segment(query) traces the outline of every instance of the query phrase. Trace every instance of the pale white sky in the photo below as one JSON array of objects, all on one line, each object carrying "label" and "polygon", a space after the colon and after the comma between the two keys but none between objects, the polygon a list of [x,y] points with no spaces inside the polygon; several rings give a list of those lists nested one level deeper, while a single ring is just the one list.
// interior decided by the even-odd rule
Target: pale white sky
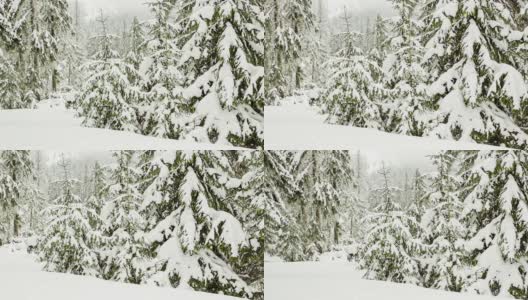
[{"label": "pale white sky", "polygon": [[[143,12],[147,7],[143,4],[149,1],[147,0],[78,0],[91,14],[98,12],[97,11],[101,8],[110,13],[133,13]],[[341,10],[345,6],[354,11],[360,13],[368,11],[378,11],[381,13],[391,11],[391,3],[387,0],[321,0],[327,3],[328,10],[331,16],[337,11]],[[73,4],[76,0],[69,0]]]},{"label": "pale white sky", "polygon": [[334,11],[340,9],[345,6],[352,10],[360,11],[379,10],[380,12],[385,11],[389,11],[392,7],[391,3],[387,0],[326,0],[328,4],[329,11]]},{"label": "pale white sky", "polygon": [[[101,7],[107,15],[118,14],[144,15],[148,7],[144,4],[150,0],[78,0],[82,7],[84,12],[83,15],[87,15],[92,17],[97,15]],[[325,5],[328,9],[329,16],[336,15],[345,6],[353,12],[359,14],[374,12],[382,14],[389,14],[392,10],[392,4],[387,0],[313,0],[314,2],[321,1],[326,2]],[[72,7],[76,0],[69,0],[72,5]]]},{"label": "pale white sky", "polygon": [[392,9],[391,3],[387,0],[321,0],[327,2],[327,4],[329,15],[335,15],[335,13],[343,9],[344,6],[351,10],[360,14],[371,11],[375,11],[381,14],[389,13]]},{"label": "pale white sky", "polygon": [[[98,15],[99,9],[103,9],[104,13],[108,15],[117,14],[125,14],[136,15],[143,14],[149,9],[145,4],[149,0],[78,0],[83,10],[83,15],[93,16]],[[72,6],[76,0],[69,0]]]}]

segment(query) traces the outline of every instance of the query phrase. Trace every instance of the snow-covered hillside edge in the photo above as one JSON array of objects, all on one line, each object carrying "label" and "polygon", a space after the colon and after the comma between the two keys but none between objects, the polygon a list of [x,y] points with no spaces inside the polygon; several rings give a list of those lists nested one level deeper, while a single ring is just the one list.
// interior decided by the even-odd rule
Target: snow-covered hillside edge
[{"label": "snow-covered hillside edge", "polygon": [[199,143],[189,140],[176,140],[159,138],[141,135],[131,132],[107,129],[91,128],[82,126],[82,119],[76,116],[76,112],[65,107],[63,97],[43,101],[38,104],[35,109],[0,110],[0,135],[2,139],[2,149],[8,150],[25,149],[31,150],[48,149],[59,149],[63,151],[69,149],[83,149],[98,150],[119,149],[142,150],[156,149],[165,150],[220,150],[226,150],[235,149],[235,147],[217,144]]},{"label": "snow-covered hillside edge", "polygon": [[181,299],[190,300],[234,300],[240,298],[196,292],[185,290],[128,284],[106,281],[97,278],[56,273],[44,272],[41,265],[37,262],[35,257],[27,252],[25,243],[15,245],[13,244],[0,247],[0,282],[2,282],[2,298],[16,300],[68,300],[72,299],[81,300],[111,300],[115,299],[142,300],[148,299],[157,300]]},{"label": "snow-covered hillside edge", "polygon": [[275,300],[301,299],[306,300],[382,300],[386,299],[397,300],[425,299],[432,300],[499,300],[505,298],[484,296],[465,293],[456,293],[423,288],[407,284],[400,284],[362,279],[364,272],[357,269],[355,264],[341,261],[331,261],[288,263],[280,262],[276,259],[267,257],[265,265],[265,291],[266,299]]},{"label": "snow-covered hillside edge", "polygon": [[387,149],[386,145],[390,145],[390,151],[403,151],[419,147],[432,151],[451,150],[491,150],[506,149],[477,143],[438,139],[431,137],[417,137],[388,133],[369,128],[360,128],[351,126],[330,124],[324,123],[328,116],[322,113],[318,107],[309,103],[317,92],[311,91],[302,91],[297,95],[283,99],[280,106],[265,106],[265,149],[271,150],[378,150]]}]

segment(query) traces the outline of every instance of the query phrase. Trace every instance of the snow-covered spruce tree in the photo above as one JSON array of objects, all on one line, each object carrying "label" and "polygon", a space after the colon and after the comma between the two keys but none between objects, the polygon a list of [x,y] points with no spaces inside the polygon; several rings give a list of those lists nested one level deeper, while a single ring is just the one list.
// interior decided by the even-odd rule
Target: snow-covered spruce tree
[{"label": "snow-covered spruce tree", "polygon": [[463,262],[464,254],[461,244],[466,229],[460,222],[460,213],[462,209],[462,203],[459,198],[460,178],[455,170],[456,158],[456,153],[447,151],[431,157],[437,171],[437,175],[433,178],[425,201],[431,204],[422,219],[422,225],[424,229],[423,238],[428,247],[428,251],[425,255],[424,261],[426,272],[422,283],[427,287],[460,292],[463,288],[465,278],[463,272],[464,266]]},{"label": "snow-covered spruce tree", "polygon": [[45,194],[42,190],[42,180],[40,176],[42,176],[42,154],[38,151],[28,153],[26,157],[22,156],[23,161],[27,161],[22,168],[18,167],[18,170],[25,170],[26,175],[24,181],[25,188],[22,206],[22,216],[23,222],[22,233],[26,236],[33,236],[43,231],[44,223],[44,218],[41,213],[47,205],[48,200]]},{"label": "snow-covered spruce tree", "polygon": [[33,232],[31,230],[37,216],[39,207],[42,207],[43,198],[39,193],[35,185],[35,177],[33,160],[30,151],[18,150],[14,151],[5,151],[0,155],[2,160],[3,168],[13,180],[17,187],[18,192],[17,207],[14,212],[13,219],[13,236],[26,235]]},{"label": "snow-covered spruce tree", "polygon": [[103,218],[103,233],[107,238],[105,241],[106,265],[104,278],[118,281],[138,284],[142,282],[144,274],[142,267],[142,261],[146,250],[143,242],[141,238],[145,222],[143,217],[140,213],[140,207],[143,197],[139,190],[138,181],[140,177],[140,173],[135,164],[135,157],[133,151],[120,151],[113,154],[117,164],[112,173],[110,179],[110,183],[106,189],[108,192],[108,199],[105,203]]},{"label": "snow-covered spruce tree", "polygon": [[329,54],[328,43],[325,37],[319,29],[312,34],[314,37],[307,41],[308,46],[307,47],[306,54],[303,65],[305,65],[307,70],[304,80],[304,84],[305,88],[316,88],[323,85],[328,75],[327,64],[324,63],[328,60]]},{"label": "snow-covered spruce tree", "polygon": [[312,10],[312,0],[290,0],[285,2],[283,8],[284,17],[289,23],[286,28],[288,37],[287,39],[295,41],[289,45],[294,47],[286,50],[291,52],[290,58],[291,56],[295,60],[287,63],[287,72],[291,75],[288,81],[294,83],[294,85],[290,86],[290,90],[296,89],[300,89],[306,73],[302,60],[303,55],[305,54],[309,44],[306,40],[315,26],[316,18]]},{"label": "snow-covered spruce tree", "polygon": [[[145,44],[146,36],[145,31],[144,24],[139,21],[137,17],[135,17],[132,22],[129,34],[130,39],[129,44],[129,49],[126,55],[126,61],[133,65],[135,70],[139,70],[140,65],[144,57],[145,51]],[[138,81],[141,78],[137,78]]]},{"label": "snow-covered spruce tree", "polygon": [[177,24],[180,29],[178,33],[178,40],[182,53],[178,63],[185,76],[183,97],[192,107],[193,117],[187,124],[187,136],[197,141],[236,145],[252,148],[263,147],[264,89],[264,16],[261,0],[200,0],[180,0],[178,8]]},{"label": "snow-covered spruce tree", "polygon": [[528,41],[514,19],[512,9],[501,1],[486,0],[482,1],[470,0],[465,1],[454,0],[428,1],[425,7],[425,68],[430,77],[429,95],[437,117],[432,121],[433,128],[424,134],[449,139],[471,141],[496,145],[503,145],[515,148],[524,148],[528,143],[528,134],[521,128],[528,96],[528,87],[518,58],[526,54],[526,46],[522,49],[519,45],[527,45]]},{"label": "snow-covered spruce tree", "polygon": [[368,232],[365,237],[360,264],[366,271],[365,278],[369,279],[389,281],[401,283],[408,283],[417,284],[419,281],[419,264],[418,257],[426,249],[421,241],[411,234],[411,228],[419,228],[416,220],[402,211],[399,205],[395,200],[394,190],[390,186],[390,171],[383,165],[379,172],[383,179],[383,184],[380,195],[379,204],[364,218],[368,225]]},{"label": "snow-covered spruce tree", "polygon": [[14,227],[20,227],[18,226],[12,226],[18,223],[17,222],[15,217],[17,214],[18,204],[20,192],[17,184],[12,178],[9,174],[2,170],[0,173],[0,218],[1,222],[0,235],[0,245],[10,241],[13,236]]},{"label": "snow-covered spruce tree", "polygon": [[0,108],[5,109],[13,109],[25,107],[24,98],[24,93],[22,89],[21,75],[17,72],[17,66],[16,62],[13,58],[12,54],[22,48],[22,30],[26,20],[23,7],[20,1],[2,0],[0,2],[0,98]]},{"label": "snow-covered spruce tree", "polygon": [[[509,0],[508,2],[511,6],[514,13],[514,17],[521,31],[524,28],[528,28],[528,2],[525,0]],[[512,51],[520,55],[514,57],[518,66],[519,71],[523,74],[525,79],[528,78],[528,43],[517,43],[513,45],[516,48]],[[528,132],[528,101],[524,101],[521,105],[520,111],[517,115],[516,123],[520,125],[519,126],[524,132]],[[524,41],[528,40],[525,36]]]},{"label": "snow-covered spruce tree", "polygon": [[315,22],[317,25],[308,39],[306,47],[307,53],[304,64],[309,68],[309,73],[310,77],[308,81],[314,86],[321,86],[328,75],[328,71],[324,63],[326,62],[330,53],[329,46],[329,36],[328,19],[325,4],[323,1],[317,1]]},{"label": "snow-covered spruce tree", "polygon": [[46,97],[49,92],[57,89],[59,74],[57,68],[57,64],[59,53],[65,42],[62,36],[70,30],[70,20],[67,10],[68,6],[66,0],[36,0],[20,1],[2,0],[0,4],[0,55],[0,73],[5,73],[9,76],[0,76],[0,83],[3,93],[0,107],[9,109],[30,107],[36,101]]},{"label": "snow-covered spruce tree", "polygon": [[526,194],[528,173],[528,156],[524,151],[500,151],[462,152],[461,157],[466,162],[462,174],[463,184],[460,190],[464,191],[462,196],[464,207],[462,212],[463,222],[468,231],[465,247],[469,254],[467,258],[472,276],[465,289],[483,294],[507,296],[523,299],[528,296],[527,272],[528,268],[528,253],[526,249],[528,242],[528,198]]},{"label": "snow-covered spruce tree", "polygon": [[11,48],[16,45],[21,43],[21,30],[25,23],[26,16],[23,11],[23,7],[20,1],[4,0],[0,0],[0,46],[5,49],[6,48]]},{"label": "snow-covered spruce tree", "polygon": [[30,182],[33,175],[33,165],[30,156],[30,151],[2,151],[0,154],[0,215],[3,215],[3,221],[7,223],[3,227],[8,231],[6,232],[7,238],[16,237],[20,235],[23,220],[22,211],[22,205],[33,197],[34,189]]},{"label": "snow-covered spruce tree", "polygon": [[328,153],[328,157],[322,161],[323,165],[323,173],[327,176],[325,185],[328,187],[320,189],[329,195],[328,191],[334,190],[341,206],[337,209],[335,225],[332,238],[334,245],[342,244],[350,241],[354,241],[358,238],[362,231],[361,221],[362,215],[366,209],[365,204],[361,201],[359,193],[359,179],[353,166],[351,154],[347,151],[339,151],[335,150]]},{"label": "snow-covered spruce tree", "polygon": [[403,179],[401,183],[400,183],[402,187],[402,192],[400,198],[402,203],[408,202],[409,200],[407,199],[412,199],[411,192],[411,186],[409,182],[409,177],[408,172],[407,170],[403,170],[403,175],[401,175],[402,179]]},{"label": "snow-covered spruce tree", "polygon": [[95,127],[136,132],[140,131],[138,123],[135,105],[141,100],[141,93],[138,87],[133,85],[133,80],[138,77],[137,71],[135,70],[134,66],[121,59],[116,51],[112,49],[112,40],[115,38],[107,32],[106,20],[101,11],[101,15],[98,19],[100,26],[101,34],[92,39],[97,45],[97,51],[91,60],[82,68],[86,75],[82,90],[77,99],[79,113],[84,119],[83,124]]},{"label": "snow-covered spruce tree", "polygon": [[25,104],[23,100],[23,94],[20,80],[20,76],[16,70],[16,66],[7,54],[2,51],[2,48],[0,48],[0,99],[2,99],[0,102],[0,109],[16,109],[25,107]]},{"label": "snow-covered spruce tree", "polygon": [[305,54],[307,43],[306,39],[312,31],[315,24],[315,16],[312,11],[312,0],[266,0],[266,12],[267,16],[266,29],[266,49],[270,49],[266,53],[266,97],[268,104],[274,104],[278,99],[292,95],[293,90],[300,87],[304,75],[301,61],[304,54]]},{"label": "snow-covered spruce tree", "polygon": [[[421,174],[421,172],[417,169],[416,169],[412,185],[412,200],[416,203],[421,201],[419,200],[423,200],[423,196],[426,194],[427,183],[428,185],[427,179],[427,175]],[[427,205],[427,203],[425,203],[421,206],[423,206]]]},{"label": "snow-covered spruce tree", "polygon": [[[70,3],[70,11],[72,24],[71,25],[71,34],[65,37],[65,46],[62,50],[64,57],[60,66],[64,68],[63,76],[67,81],[66,87],[62,88],[66,90],[79,90],[82,84],[83,75],[81,71],[83,63],[90,55],[83,46],[86,46],[86,38],[83,26],[83,21],[81,15],[81,6],[78,0],[76,0],[72,3]],[[71,102],[66,104],[71,106]]]},{"label": "snow-covered spruce tree", "polygon": [[[356,186],[354,174],[349,153],[345,151],[302,151],[292,153],[292,169],[294,177],[302,191],[301,197],[290,201],[288,208],[296,212],[296,222],[302,226],[302,245],[306,258],[310,258],[323,252],[330,250],[332,245],[339,244],[341,234],[350,232],[349,225],[354,226],[358,224],[359,212],[358,200],[351,192]],[[340,211],[340,207],[345,208]]]},{"label": "snow-covered spruce tree", "polygon": [[12,207],[14,207],[13,203],[5,195],[9,192],[11,192],[7,190],[12,188],[11,182],[7,182],[5,176],[0,177],[0,195],[2,198],[0,205],[0,245],[3,245],[11,240],[11,230],[10,226],[11,224],[10,220],[12,217]]},{"label": "snow-covered spruce tree", "polygon": [[64,35],[71,30],[71,18],[68,11],[68,2],[65,0],[30,0],[24,2],[24,10],[27,20],[24,27],[22,36],[23,46],[19,51],[23,51],[23,54],[18,56],[18,72],[23,75],[24,104],[27,108],[33,103],[47,97],[49,92],[56,91],[58,87],[60,74],[57,68],[57,63],[59,58],[59,54],[65,42]]},{"label": "snow-covered spruce tree", "polygon": [[301,224],[298,224],[293,213],[288,208],[288,203],[296,201],[302,197],[302,191],[292,171],[291,160],[292,152],[282,151],[264,151],[263,156],[264,178],[263,187],[266,204],[266,213],[264,217],[265,223],[266,253],[274,256],[278,256],[287,261],[301,261],[306,259],[304,255],[304,250],[302,246],[301,229]]},{"label": "snow-covered spruce tree", "polygon": [[93,195],[98,198],[101,199],[105,199],[107,195],[108,191],[106,188],[107,182],[107,169],[104,167],[98,162],[97,161],[94,165],[93,170]]},{"label": "snow-covered spruce tree", "polygon": [[[410,198],[404,198],[404,201],[408,201],[409,203],[406,209],[406,214],[412,219],[416,220],[416,222],[410,226],[409,230],[411,235],[420,240],[425,244],[427,244],[425,240],[427,233],[422,223],[426,212],[430,207],[430,203],[428,203],[427,190],[429,183],[427,176],[421,174],[417,168],[412,183],[411,191],[408,197]],[[426,259],[429,252],[427,251],[422,252],[418,261],[418,279],[417,285],[425,287],[431,287],[428,284],[429,261]]]},{"label": "snow-covered spruce tree", "polygon": [[[277,104],[280,99],[286,96],[286,89],[287,83],[283,71],[283,52],[267,50],[269,51],[265,51],[265,58],[264,62],[265,68],[265,105],[272,105]],[[281,39],[277,39],[275,33],[281,31],[283,19],[279,13],[281,8],[278,4],[282,3],[278,0],[267,0],[264,4],[264,9],[266,16],[265,28],[266,32],[265,39],[265,43],[269,49],[276,49],[277,42],[281,42],[285,40]]]},{"label": "snow-covered spruce tree", "polygon": [[102,225],[103,219],[100,217],[103,211],[105,204],[108,198],[108,170],[104,167],[101,166],[99,162],[96,162],[93,167],[91,171],[91,178],[82,184],[87,185],[93,185],[87,189],[90,191],[87,202],[87,207],[95,212],[98,217],[90,221],[92,227],[98,231],[102,230]]},{"label": "snow-covered spruce tree", "polygon": [[[60,76],[57,63],[59,59],[58,55],[66,42],[64,35],[72,30],[71,25],[72,21],[68,9],[69,5],[66,0],[48,0],[44,1],[40,1],[42,5],[40,13],[42,18],[42,23],[46,25],[47,31],[43,40],[47,40],[48,44],[43,47],[53,47],[45,50],[49,53],[45,53],[49,59],[48,73],[50,73],[51,89],[52,92],[57,92],[59,85]],[[45,48],[41,48],[42,51]]]},{"label": "snow-covered spruce tree", "polygon": [[422,66],[423,47],[417,37],[420,32],[421,26],[415,17],[418,0],[392,0],[393,5],[399,16],[396,21],[390,38],[388,42],[391,52],[385,59],[384,66],[384,76],[383,81],[392,94],[384,101],[383,110],[383,117],[385,125],[385,131],[417,136],[423,135],[425,123],[423,119],[425,99],[425,88],[426,74]]},{"label": "snow-covered spruce tree", "polygon": [[307,151],[300,151],[292,153],[292,169],[294,177],[302,191],[301,197],[290,202],[289,209],[295,211],[296,215],[296,222],[299,224],[305,224],[301,227],[302,237],[302,247],[306,258],[310,259],[323,252],[328,251],[332,242],[333,230],[327,227],[334,222],[340,201],[335,190],[330,186],[327,183],[320,173],[323,166],[321,160],[325,152]]},{"label": "snow-covered spruce tree", "polygon": [[82,183],[85,185],[94,185],[89,189],[92,193],[88,197],[85,204],[88,210],[93,213],[88,214],[87,219],[92,231],[96,232],[100,234],[94,242],[93,247],[95,259],[93,274],[91,274],[106,280],[114,279],[116,278],[112,278],[113,273],[108,272],[108,260],[111,253],[108,252],[109,238],[104,233],[104,223],[103,214],[105,207],[105,203],[108,198],[108,193],[107,182],[108,178],[107,169],[96,162],[93,167],[91,180]]},{"label": "snow-covered spruce tree", "polygon": [[[352,168],[351,156],[348,151],[336,151],[326,151],[324,156],[319,163],[319,177],[314,187],[314,194],[317,205],[325,205],[325,211],[329,209],[326,206],[333,202],[340,205],[327,212],[323,211],[323,216],[331,216],[330,213],[334,213],[334,220],[329,224],[329,228],[333,234],[331,236],[333,245],[339,244],[344,239],[340,236],[348,236],[351,231],[357,231],[359,227],[362,209],[358,196],[354,194],[358,184]],[[340,211],[341,207],[345,211]]]},{"label": "snow-covered spruce tree", "polygon": [[61,48],[61,53],[64,53],[62,59],[59,59],[57,69],[62,70],[57,74],[60,74],[62,81],[66,81],[62,85],[62,90],[78,90],[82,85],[82,81],[83,77],[82,70],[83,63],[87,60],[85,49],[80,46],[81,41],[79,37],[80,33],[78,32],[73,32],[69,37],[65,38],[66,41],[64,47]]},{"label": "snow-covered spruce tree", "polygon": [[413,234],[423,234],[423,230],[421,230],[421,226],[422,218],[430,204],[429,204],[427,196],[427,192],[428,182],[426,182],[427,178],[424,174],[423,176],[417,168],[415,174],[413,178],[412,183],[410,194],[410,199],[403,199],[410,202],[410,203],[406,211],[420,224],[420,228],[414,229],[411,228]]},{"label": "snow-covered spruce tree", "polygon": [[90,255],[91,256],[89,260],[83,263],[85,269],[88,270],[84,275],[95,276],[106,280],[115,279],[108,276],[110,274],[107,272],[108,266],[108,253],[107,251],[108,239],[103,232],[103,220],[101,214],[104,208],[104,201],[107,199],[100,198],[94,195],[90,195],[87,199],[81,201],[83,206],[80,208],[86,215],[81,222],[88,222],[89,228],[91,231],[89,241],[85,242],[87,247],[91,250]]},{"label": "snow-covered spruce tree", "polygon": [[97,276],[99,268],[97,251],[101,244],[101,233],[93,229],[89,220],[98,217],[95,211],[89,208],[75,193],[75,186],[78,181],[71,178],[69,166],[63,156],[61,163],[61,167],[63,170],[63,178],[56,182],[59,195],[47,209],[45,212],[50,218],[44,231],[38,246],[38,250],[41,261],[45,263],[45,268],[47,271],[69,273],[79,275],[86,275]]},{"label": "snow-covered spruce tree", "polygon": [[226,153],[209,151],[199,152],[185,152],[147,152],[142,156],[146,164],[143,168],[147,171],[145,180],[149,183],[144,192],[143,212],[147,222],[147,230],[145,239],[150,249],[150,256],[154,257],[153,265],[147,270],[148,276],[146,281],[162,286],[189,288],[196,290],[229,295],[252,297],[252,290],[230,264],[235,261],[250,247],[247,234],[244,230],[240,220],[240,216],[236,216],[231,203],[233,196],[231,186],[239,181],[232,177],[232,173]]},{"label": "snow-covered spruce tree", "polygon": [[389,31],[387,21],[386,19],[379,15],[378,14],[375,20],[373,33],[374,35],[373,40],[373,44],[372,48],[369,53],[371,58],[379,65],[377,66],[382,66],[388,50],[389,44]]},{"label": "snow-covered spruce tree", "polygon": [[358,39],[358,34],[350,32],[341,33],[341,40],[345,41],[342,48],[328,61],[331,76],[329,78],[323,91],[322,100],[324,104],[325,110],[329,115],[328,122],[343,125],[381,129],[384,127],[379,103],[379,99],[386,96],[387,93],[379,80],[382,70],[377,63],[356,46]]},{"label": "snow-covered spruce tree", "polygon": [[140,65],[140,73],[143,79],[141,84],[145,99],[139,106],[140,122],[143,133],[165,138],[178,139],[182,137],[182,120],[189,110],[188,103],[181,97],[183,77],[178,66],[178,60],[181,55],[176,40],[176,27],[172,22],[171,18],[175,5],[173,0],[155,0],[148,3],[154,19],[147,23],[146,27],[149,37],[141,47],[145,47],[145,57]]},{"label": "snow-covered spruce tree", "polygon": [[248,234],[249,242],[248,247],[242,249],[238,258],[232,265],[236,273],[248,283],[252,289],[253,295],[253,299],[264,299],[264,275],[265,227],[265,215],[267,212],[267,193],[265,184],[266,176],[263,162],[264,158],[264,151],[230,151],[228,155],[235,177],[240,179],[233,181],[234,196],[233,207],[234,215],[238,216],[242,224],[244,231]]}]

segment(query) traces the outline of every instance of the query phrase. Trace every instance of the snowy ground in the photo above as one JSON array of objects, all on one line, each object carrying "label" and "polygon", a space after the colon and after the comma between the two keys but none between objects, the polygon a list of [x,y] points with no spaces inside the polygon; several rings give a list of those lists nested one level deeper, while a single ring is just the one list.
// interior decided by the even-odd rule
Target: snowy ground
[{"label": "snowy ground", "polygon": [[38,109],[0,110],[0,147],[4,150],[14,150],[18,149],[35,150],[43,149],[54,150],[82,149],[89,150],[149,150],[153,149],[162,150],[212,150],[221,149],[230,150],[235,148],[227,146],[208,144],[201,144],[190,141],[184,141],[154,138],[127,132],[83,127],[80,119],[76,118],[74,112],[65,108],[58,100],[49,100],[40,103]]},{"label": "snowy ground", "polygon": [[292,299],[315,300],[383,300],[387,299],[394,300],[412,300],[416,299],[439,300],[500,300],[501,298],[449,292],[423,288],[411,285],[397,284],[385,282],[365,280],[361,279],[362,273],[356,270],[353,264],[340,262],[319,262],[285,263],[272,262],[265,264],[265,300],[288,300]]},{"label": "snowy ground", "polygon": [[[475,150],[498,149],[492,146],[428,138],[422,138],[393,134],[375,130],[348,126],[330,125],[324,123],[325,116],[318,113],[316,108],[309,105],[306,100],[301,97],[284,99],[285,104],[278,106],[266,106],[265,111],[265,149],[270,150],[374,150],[398,151],[402,152],[416,148],[433,151],[448,150]],[[386,146],[390,144],[390,150]]]},{"label": "snowy ground", "polygon": [[162,288],[118,283],[87,277],[64,274],[43,272],[40,265],[22,249],[16,249],[11,246],[0,247],[0,289],[1,299],[18,300],[110,300],[122,299],[133,300],[172,300],[176,299],[195,300],[233,300],[240,299],[225,296],[166,288]]}]

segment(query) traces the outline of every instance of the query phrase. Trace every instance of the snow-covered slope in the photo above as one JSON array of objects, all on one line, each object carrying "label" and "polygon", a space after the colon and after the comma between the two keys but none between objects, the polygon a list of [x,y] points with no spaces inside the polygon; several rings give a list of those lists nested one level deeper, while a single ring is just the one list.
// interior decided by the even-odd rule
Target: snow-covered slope
[{"label": "snow-covered slope", "polygon": [[1,299],[20,300],[111,300],[119,299],[134,300],[172,300],[176,299],[195,300],[234,300],[240,298],[182,290],[119,283],[101,280],[96,278],[54,273],[49,273],[41,271],[40,265],[29,255],[22,250],[16,250],[10,246],[0,247],[0,289]]},{"label": "snow-covered slope", "polygon": [[[265,111],[265,149],[270,150],[353,150],[357,149],[368,150],[404,151],[419,147],[424,150],[475,150],[498,149],[492,146],[428,138],[421,138],[387,133],[371,129],[359,128],[348,126],[331,125],[323,123],[326,117],[318,113],[315,108],[298,98],[299,102],[287,101],[281,106],[266,106]],[[386,146],[390,144],[390,149]]]},{"label": "snow-covered slope", "polygon": [[121,149],[132,150],[148,150],[152,149],[165,150],[183,150],[194,149],[198,150],[235,149],[234,147],[224,145],[202,144],[191,141],[171,140],[145,136],[128,132],[82,127],[80,119],[76,118],[74,112],[66,109],[55,101],[47,101],[40,104],[38,109],[0,110],[0,147],[4,150],[24,149],[31,150],[47,149],[60,150],[76,149],[97,150],[117,150]]},{"label": "snow-covered slope", "polygon": [[482,296],[464,293],[455,293],[423,288],[417,286],[365,280],[361,279],[362,273],[356,270],[352,263],[343,263],[306,262],[302,263],[265,263],[265,294],[266,300],[288,300],[292,299],[315,300],[325,300],[329,299],[336,300],[412,300],[416,299],[439,300],[499,300],[504,298]]}]

